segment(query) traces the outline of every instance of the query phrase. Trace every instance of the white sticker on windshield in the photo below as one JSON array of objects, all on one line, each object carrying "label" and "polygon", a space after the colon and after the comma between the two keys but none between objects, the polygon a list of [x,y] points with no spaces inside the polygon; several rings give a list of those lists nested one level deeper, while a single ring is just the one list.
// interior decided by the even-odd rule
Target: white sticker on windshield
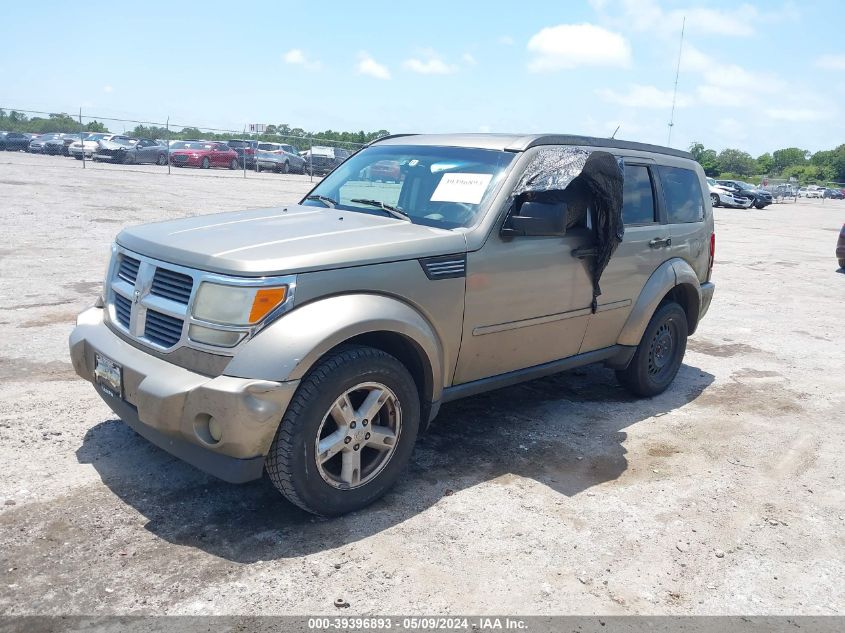
[{"label": "white sticker on windshield", "polygon": [[442,177],[430,200],[434,202],[438,201],[479,204],[492,178],[492,174],[459,173],[446,173]]}]

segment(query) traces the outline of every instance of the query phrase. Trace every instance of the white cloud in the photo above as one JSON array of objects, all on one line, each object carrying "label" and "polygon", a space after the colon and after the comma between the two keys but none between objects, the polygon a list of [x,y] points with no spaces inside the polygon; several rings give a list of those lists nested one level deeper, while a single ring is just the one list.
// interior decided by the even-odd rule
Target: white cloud
[{"label": "white cloud", "polygon": [[809,108],[773,108],[765,111],[766,115],[772,119],[779,121],[796,122],[806,122],[817,121],[829,118],[830,113],[820,110]]},{"label": "white cloud", "polygon": [[467,52],[462,55],[462,61],[465,65],[469,66],[473,66],[477,65],[477,61],[473,55]]},{"label": "white cloud", "polygon": [[815,65],[820,68],[828,70],[845,70],[845,55],[826,54],[821,56],[816,59]]},{"label": "white cloud", "polygon": [[576,68],[580,66],[596,66],[629,67],[631,60],[631,49],[626,39],[620,35],[595,25],[594,24],[565,24],[544,28],[529,39],[527,49],[535,55],[527,67],[533,72],[542,72]]},{"label": "white cloud", "polygon": [[678,36],[685,21],[685,32],[740,37],[745,37],[755,33],[754,26],[765,18],[756,7],[746,3],[727,10],[701,7],[690,7],[665,11],[656,0],[605,0],[591,3],[596,11],[610,23],[624,30],[644,31],[664,36]]},{"label": "white cloud", "polygon": [[103,87],[103,92],[106,93],[111,93],[113,92],[113,88],[111,85],[107,85]]},{"label": "white cloud", "polygon": [[366,52],[361,52],[359,55],[359,60],[356,68],[358,73],[376,78],[382,80],[389,80],[391,76],[389,69],[384,65],[379,63]]},{"label": "white cloud", "polygon": [[310,70],[317,70],[321,68],[321,62],[309,59],[301,49],[291,49],[282,55],[282,58],[285,63],[292,65],[298,65]]},{"label": "white cloud", "polygon": [[422,56],[426,59],[410,58],[403,63],[404,67],[416,73],[430,75],[443,75],[456,73],[458,69],[457,65],[447,63],[435,52],[430,50],[422,51]]},{"label": "white cloud", "polygon": [[[625,92],[620,92],[610,89],[603,89],[597,90],[597,95],[606,101],[627,107],[651,109],[671,109],[673,94],[672,90],[662,90],[653,86],[633,85]],[[690,105],[691,101],[687,95],[677,94],[676,107],[682,108]]]},{"label": "white cloud", "polygon": [[739,91],[721,86],[706,84],[697,87],[695,92],[698,99],[702,103],[708,105],[727,107],[731,108],[752,106],[758,103],[752,91]]},{"label": "white cloud", "polygon": [[511,36],[507,35],[503,35],[498,38],[498,43],[507,46],[512,46],[515,42],[513,38]]}]

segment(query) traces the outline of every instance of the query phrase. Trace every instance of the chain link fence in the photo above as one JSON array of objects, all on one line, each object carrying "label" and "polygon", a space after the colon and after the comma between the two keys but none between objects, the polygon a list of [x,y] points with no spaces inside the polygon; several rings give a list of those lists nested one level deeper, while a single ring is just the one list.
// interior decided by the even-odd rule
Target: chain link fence
[{"label": "chain link fence", "polygon": [[121,169],[172,174],[187,169],[208,170],[206,175],[252,177],[281,176],[313,180],[321,178],[377,135],[362,133],[339,133],[340,136],[358,136],[360,141],[344,140],[305,133],[297,134],[281,132],[273,125],[251,125],[239,130],[203,126],[169,121],[152,121],[100,116],[79,110],[75,115],[0,107],[0,136],[0,150],[23,152],[33,157],[31,164],[36,167],[55,165],[60,159],[77,159],[80,169]]}]

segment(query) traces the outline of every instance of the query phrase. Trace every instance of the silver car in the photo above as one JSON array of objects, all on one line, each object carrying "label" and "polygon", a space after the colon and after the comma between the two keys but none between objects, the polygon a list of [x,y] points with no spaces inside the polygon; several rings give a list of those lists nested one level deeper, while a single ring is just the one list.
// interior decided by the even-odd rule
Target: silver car
[{"label": "silver car", "polygon": [[152,139],[140,138],[120,138],[112,140],[103,140],[99,142],[99,146],[93,157],[95,161],[100,161],[127,164],[141,164],[146,163],[162,165],[166,165],[168,157],[168,148]]},{"label": "silver car", "polygon": [[261,150],[259,145],[259,149],[256,154],[256,171],[273,171],[277,173],[304,173],[305,165],[305,160],[298,155],[291,154],[283,150],[269,151]]},{"label": "silver car", "polygon": [[[605,363],[632,394],[651,398],[669,388],[682,363],[688,336],[696,331],[713,298],[714,224],[704,172],[687,152],[617,140],[571,136],[469,135],[405,135],[378,140],[347,159],[300,201],[276,208],[186,218],[123,229],[113,246],[102,297],[79,317],[69,342],[73,367],[125,422],[150,441],[199,468],[233,483],[259,479],[265,470],[282,495],[309,512],[331,516],[362,508],[384,494],[401,476],[418,436],[444,403],[590,363]],[[370,166],[386,162],[399,165],[401,181],[369,180]]]}]

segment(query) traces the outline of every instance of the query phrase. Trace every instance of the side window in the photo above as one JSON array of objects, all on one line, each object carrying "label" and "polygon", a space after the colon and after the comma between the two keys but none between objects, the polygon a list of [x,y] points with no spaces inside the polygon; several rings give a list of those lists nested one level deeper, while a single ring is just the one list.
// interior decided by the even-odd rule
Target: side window
[{"label": "side window", "polygon": [[698,176],[695,172],[687,169],[673,167],[661,166],[658,168],[663,189],[668,219],[669,224],[680,223],[691,223],[703,220],[704,216],[704,203]]},{"label": "side window", "polygon": [[656,213],[652,183],[647,166],[638,165],[625,165],[623,193],[623,204],[622,213],[623,223],[627,225],[647,224],[656,222]]}]

